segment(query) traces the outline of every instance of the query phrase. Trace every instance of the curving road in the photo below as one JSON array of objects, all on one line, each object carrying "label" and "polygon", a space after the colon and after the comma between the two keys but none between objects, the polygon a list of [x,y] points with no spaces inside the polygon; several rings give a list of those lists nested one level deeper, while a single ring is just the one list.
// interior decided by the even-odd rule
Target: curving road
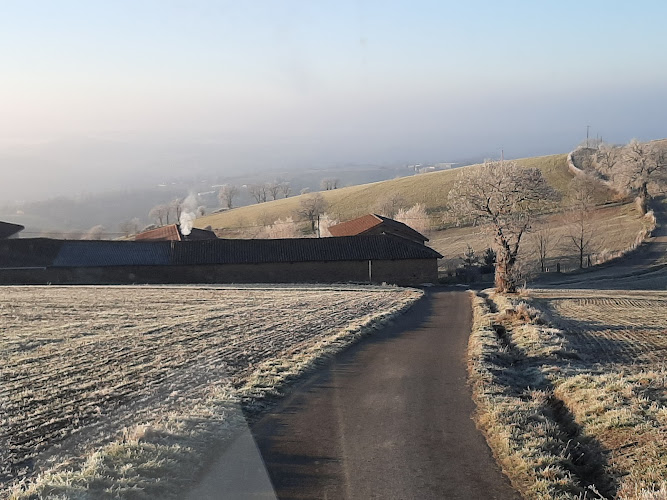
[{"label": "curving road", "polygon": [[466,349],[471,326],[471,300],[466,292],[431,289],[423,299],[393,325],[370,337],[336,357],[325,367],[300,384],[278,407],[251,426],[251,433],[244,434],[213,467],[193,497],[203,498],[357,499],[520,499],[498,468],[483,437],[470,418],[474,408],[466,381]]}]

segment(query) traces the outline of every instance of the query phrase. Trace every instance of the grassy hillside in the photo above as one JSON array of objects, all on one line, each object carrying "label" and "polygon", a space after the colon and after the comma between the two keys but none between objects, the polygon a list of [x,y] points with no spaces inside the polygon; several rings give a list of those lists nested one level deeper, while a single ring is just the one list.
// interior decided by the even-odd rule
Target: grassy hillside
[{"label": "grassy hillside", "polygon": [[[409,206],[418,203],[425,204],[429,213],[437,214],[445,209],[448,193],[459,174],[462,170],[478,167],[474,165],[457,169],[423,174],[380,182],[347,187],[322,193],[329,206],[327,212],[340,220],[347,220],[374,211],[379,201],[397,193],[404,198]],[[227,212],[206,216],[197,220],[195,226],[204,228],[209,225],[216,229],[243,227],[268,224],[280,218],[294,216],[304,195],[233,209]],[[564,191],[572,177],[567,167],[565,154],[529,158],[517,160],[520,166],[540,168],[550,184],[560,191]]]}]

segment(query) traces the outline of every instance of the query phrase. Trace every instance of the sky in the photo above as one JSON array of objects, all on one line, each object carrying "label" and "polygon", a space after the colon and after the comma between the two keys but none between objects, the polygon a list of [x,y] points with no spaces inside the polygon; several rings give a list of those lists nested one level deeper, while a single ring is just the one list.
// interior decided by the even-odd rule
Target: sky
[{"label": "sky", "polygon": [[0,202],[86,190],[104,189],[139,179],[149,181],[180,172],[215,172],[360,163],[386,164],[416,161],[450,161],[471,156],[497,154],[503,149],[507,158],[569,151],[585,137],[587,124],[591,134],[612,142],[667,137],[667,67],[665,63],[667,3],[662,1],[514,1],[318,1],[90,0],[72,1],[0,0],[0,171],[4,179],[0,192]]}]

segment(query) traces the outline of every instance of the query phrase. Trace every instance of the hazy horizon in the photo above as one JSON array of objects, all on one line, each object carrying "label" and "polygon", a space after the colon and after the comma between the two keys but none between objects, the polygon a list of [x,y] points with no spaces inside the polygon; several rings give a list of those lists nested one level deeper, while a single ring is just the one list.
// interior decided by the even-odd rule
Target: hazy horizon
[{"label": "hazy horizon", "polygon": [[667,11],[664,3],[650,0],[632,8],[624,2],[559,2],[555,6],[517,2],[421,2],[399,3],[348,1],[327,4],[293,1],[187,2],[147,0],[142,2],[4,2],[0,28],[2,78],[0,82],[0,166],[3,176],[0,203],[112,189],[182,174],[232,175],[239,171],[324,167],[348,163],[386,164],[424,160],[449,161],[504,150],[508,158],[565,152],[585,138],[587,124],[592,135],[620,144],[634,137],[646,140],[667,137],[664,117],[667,113],[667,67],[659,63],[667,37],[661,25]]}]

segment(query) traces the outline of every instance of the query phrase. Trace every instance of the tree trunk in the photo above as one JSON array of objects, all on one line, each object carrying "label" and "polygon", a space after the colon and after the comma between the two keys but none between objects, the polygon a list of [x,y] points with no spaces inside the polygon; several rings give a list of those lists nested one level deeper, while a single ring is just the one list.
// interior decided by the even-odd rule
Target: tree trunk
[{"label": "tree trunk", "polygon": [[508,259],[502,257],[497,260],[495,275],[495,287],[498,292],[509,293],[516,293],[517,286],[513,276],[513,268],[516,261],[513,257]]},{"label": "tree trunk", "polygon": [[637,201],[640,211],[644,216],[648,211],[648,202],[649,196],[648,192],[647,183],[643,183],[638,191]]}]

